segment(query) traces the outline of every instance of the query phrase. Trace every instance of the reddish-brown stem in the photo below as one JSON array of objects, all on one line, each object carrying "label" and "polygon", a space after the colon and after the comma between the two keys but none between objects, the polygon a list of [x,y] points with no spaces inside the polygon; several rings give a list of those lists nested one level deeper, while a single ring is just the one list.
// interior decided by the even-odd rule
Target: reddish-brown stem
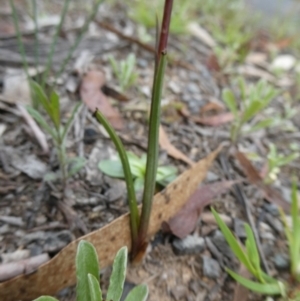
[{"label": "reddish-brown stem", "polygon": [[163,17],[161,30],[160,34],[160,38],[158,47],[158,51],[157,56],[158,56],[158,60],[160,59],[161,53],[166,53],[167,49],[167,44],[168,40],[170,23],[173,4],[173,0],[167,0],[165,1],[164,12]]}]

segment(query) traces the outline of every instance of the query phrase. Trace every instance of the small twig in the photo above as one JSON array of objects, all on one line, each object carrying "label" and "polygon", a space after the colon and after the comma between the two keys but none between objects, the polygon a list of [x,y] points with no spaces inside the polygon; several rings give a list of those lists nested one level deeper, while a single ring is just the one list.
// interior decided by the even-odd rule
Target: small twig
[{"label": "small twig", "polygon": [[[135,38],[124,34],[120,31],[108,23],[96,20],[94,21],[101,27],[117,35],[121,38],[139,46],[141,48],[149,52],[155,54],[156,52],[156,48],[148,44],[146,44]],[[176,59],[173,58],[170,54],[169,57],[170,63],[186,69],[195,71],[195,67],[186,62]]]}]

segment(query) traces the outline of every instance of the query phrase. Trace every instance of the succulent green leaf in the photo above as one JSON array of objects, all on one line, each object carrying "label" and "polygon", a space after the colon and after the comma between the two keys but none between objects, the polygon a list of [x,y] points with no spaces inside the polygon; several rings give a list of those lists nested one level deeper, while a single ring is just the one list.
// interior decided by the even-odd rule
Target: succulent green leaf
[{"label": "succulent green leaf", "polygon": [[127,258],[127,247],[122,247],[118,252],[114,260],[113,266],[113,270],[111,276],[106,299],[109,300],[115,301],[119,301],[122,295],[125,278],[126,274]]},{"label": "succulent green leaf", "polygon": [[260,100],[253,100],[245,110],[242,117],[242,122],[244,123],[248,121],[254,117],[262,108],[262,104],[261,104]]},{"label": "succulent green leaf", "polygon": [[144,176],[143,178],[137,177],[134,181],[134,188],[136,192],[139,191],[141,191],[144,187]]},{"label": "succulent green leaf", "polygon": [[255,271],[247,255],[243,250],[238,242],[232,233],[227,226],[219,216],[217,212],[212,208],[212,212],[216,220],[218,225],[220,228],[227,242],[234,253],[241,263],[243,263],[246,268],[253,274],[255,274]]},{"label": "succulent green leaf", "polygon": [[39,298],[32,300],[35,301],[59,301],[59,300],[53,297],[49,296],[40,296]]},{"label": "succulent green leaf", "polygon": [[92,274],[88,274],[89,294],[90,292],[90,301],[102,301],[102,293],[99,282]]},{"label": "succulent green leaf", "polygon": [[238,111],[235,97],[233,93],[230,89],[224,89],[222,93],[223,99],[225,103],[235,117],[237,118],[238,114]]},{"label": "succulent green leaf", "polygon": [[102,160],[104,161],[100,161],[98,166],[101,171],[107,175],[111,177],[122,178],[124,178],[125,177],[123,169],[122,164],[120,161],[112,160]]},{"label": "succulent green leaf", "polygon": [[264,283],[264,284],[252,281],[243,277],[229,269],[225,269],[230,275],[230,276],[242,285],[250,290],[254,291],[255,292],[267,295],[281,295],[285,292],[282,291],[282,283],[279,282],[275,283]]},{"label": "succulent green leaf", "polygon": [[142,284],[137,286],[130,291],[125,300],[126,301],[146,301],[148,294],[148,289],[147,285]]},{"label": "succulent green leaf", "polygon": [[93,245],[87,241],[81,240],[79,243],[76,256],[76,274],[77,278],[76,295],[76,301],[81,301],[92,300],[89,292],[89,286],[88,273],[94,276],[99,283],[99,266],[97,253]]}]

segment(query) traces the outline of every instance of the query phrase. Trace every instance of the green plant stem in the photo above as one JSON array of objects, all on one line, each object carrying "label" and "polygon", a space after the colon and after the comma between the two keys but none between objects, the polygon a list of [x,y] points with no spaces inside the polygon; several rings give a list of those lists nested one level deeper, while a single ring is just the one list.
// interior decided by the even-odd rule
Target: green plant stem
[{"label": "green plant stem", "polygon": [[128,158],[123,145],[120,139],[115,132],[113,128],[109,123],[101,112],[97,108],[93,116],[97,119],[97,121],[103,125],[116,147],[121,160],[124,172],[127,189],[128,195],[128,199],[130,211],[131,234],[132,236],[132,246],[137,245],[138,229],[140,221],[135,192],[134,189],[133,179]]},{"label": "green plant stem", "polygon": [[58,36],[61,31],[62,26],[67,12],[70,1],[71,0],[65,0],[64,3],[64,5],[61,16],[60,17],[60,21],[56,29],[56,31],[53,39],[48,57],[45,71],[42,82],[42,88],[44,88],[52,63],[54,52],[57,42]]},{"label": "green plant stem", "polygon": [[78,46],[83,37],[87,30],[90,23],[95,17],[98,11],[99,5],[105,0],[98,0],[94,6],[93,6],[91,15],[88,18],[85,22],[82,28],[80,33],[76,39],[75,43],[72,46],[62,64],[59,70],[55,76],[56,79],[60,77],[64,70],[67,64],[71,58],[74,52]]},{"label": "green plant stem", "polygon": [[155,191],[155,185],[158,161],[159,141],[159,131],[161,111],[161,99],[163,86],[163,82],[166,64],[167,45],[173,2],[173,0],[165,0],[164,12],[157,55],[158,63],[157,69],[155,71],[152,95],[150,117],[149,125],[147,158],[145,180],[144,187],[142,211],[138,234],[138,242],[131,252],[133,260],[140,250],[144,245],[146,240],[151,213],[153,196]]}]

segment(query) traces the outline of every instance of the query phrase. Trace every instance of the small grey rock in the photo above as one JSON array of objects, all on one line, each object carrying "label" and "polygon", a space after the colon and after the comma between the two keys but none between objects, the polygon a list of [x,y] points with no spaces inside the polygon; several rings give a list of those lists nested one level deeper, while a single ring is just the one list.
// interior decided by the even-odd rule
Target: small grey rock
[{"label": "small grey rock", "polygon": [[57,252],[59,251],[72,241],[73,239],[72,233],[68,230],[64,230],[57,233],[47,233],[47,237],[48,236],[45,241],[44,248],[44,252]]},{"label": "small grey rock", "polygon": [[225,256],[231,259],[232,259],[235,257],[232,251],[226,241],[221,231],[217,230],[214,234],[214,235],[211,239],[214,244],[221,253]]},{"label": "small grey rock", "polygon": [[174,253],[177,255],[198,254],[196,253],[202,252],[205,248],[205,240],[201,237],[197,237],[190,235],[189,235],[183,239],[175,239],[172,244]]},{"label": "small grey rock", "polygon": [[204,256],[202,257],[203,261],[203,275],[209,278],[216,279],[220,277],[221,270],[220,267],[219,263],[215,260],[207,256]]},{"label": "small grey rock", "polygon": [[220,177],[216,174],[210,171],[208,171],[206,178],[207,182],[213,182],[218,180],[219,178]]},{"label": "small grey rock", "polygon": [[237,218],[234,221],[234,233],[240,238],[246,238],[245,227],[244,229],[245,222]]},{"label": "small grey rock", "polygon": [[142,68],[147,68],[148,64],[148,61],[144,59],[140,59],[142,58],[138,59],[137,60],[137,65]]},{"label": "small grey rock", "polygon": [[284,254],[277,254],[273,257],[272,261],[274,262],[275,267],[279,270],[287,270],[289,268],[290,264],[289,257]]},{"label": "small grey rock", "polygon": [[200,90],[199,85],[195,84],[197,83],[191,82],[187,84],[186,89],[189,93],[197,95],[198,94],[200,94]]},{"label": "small grey rock", "polygon": [[278,206],[274,204],[270,203],[271,204],[266,204],[263,206],[265,210],[271,214],[271,215],[275,216],[279,216],[279,213]]}]

